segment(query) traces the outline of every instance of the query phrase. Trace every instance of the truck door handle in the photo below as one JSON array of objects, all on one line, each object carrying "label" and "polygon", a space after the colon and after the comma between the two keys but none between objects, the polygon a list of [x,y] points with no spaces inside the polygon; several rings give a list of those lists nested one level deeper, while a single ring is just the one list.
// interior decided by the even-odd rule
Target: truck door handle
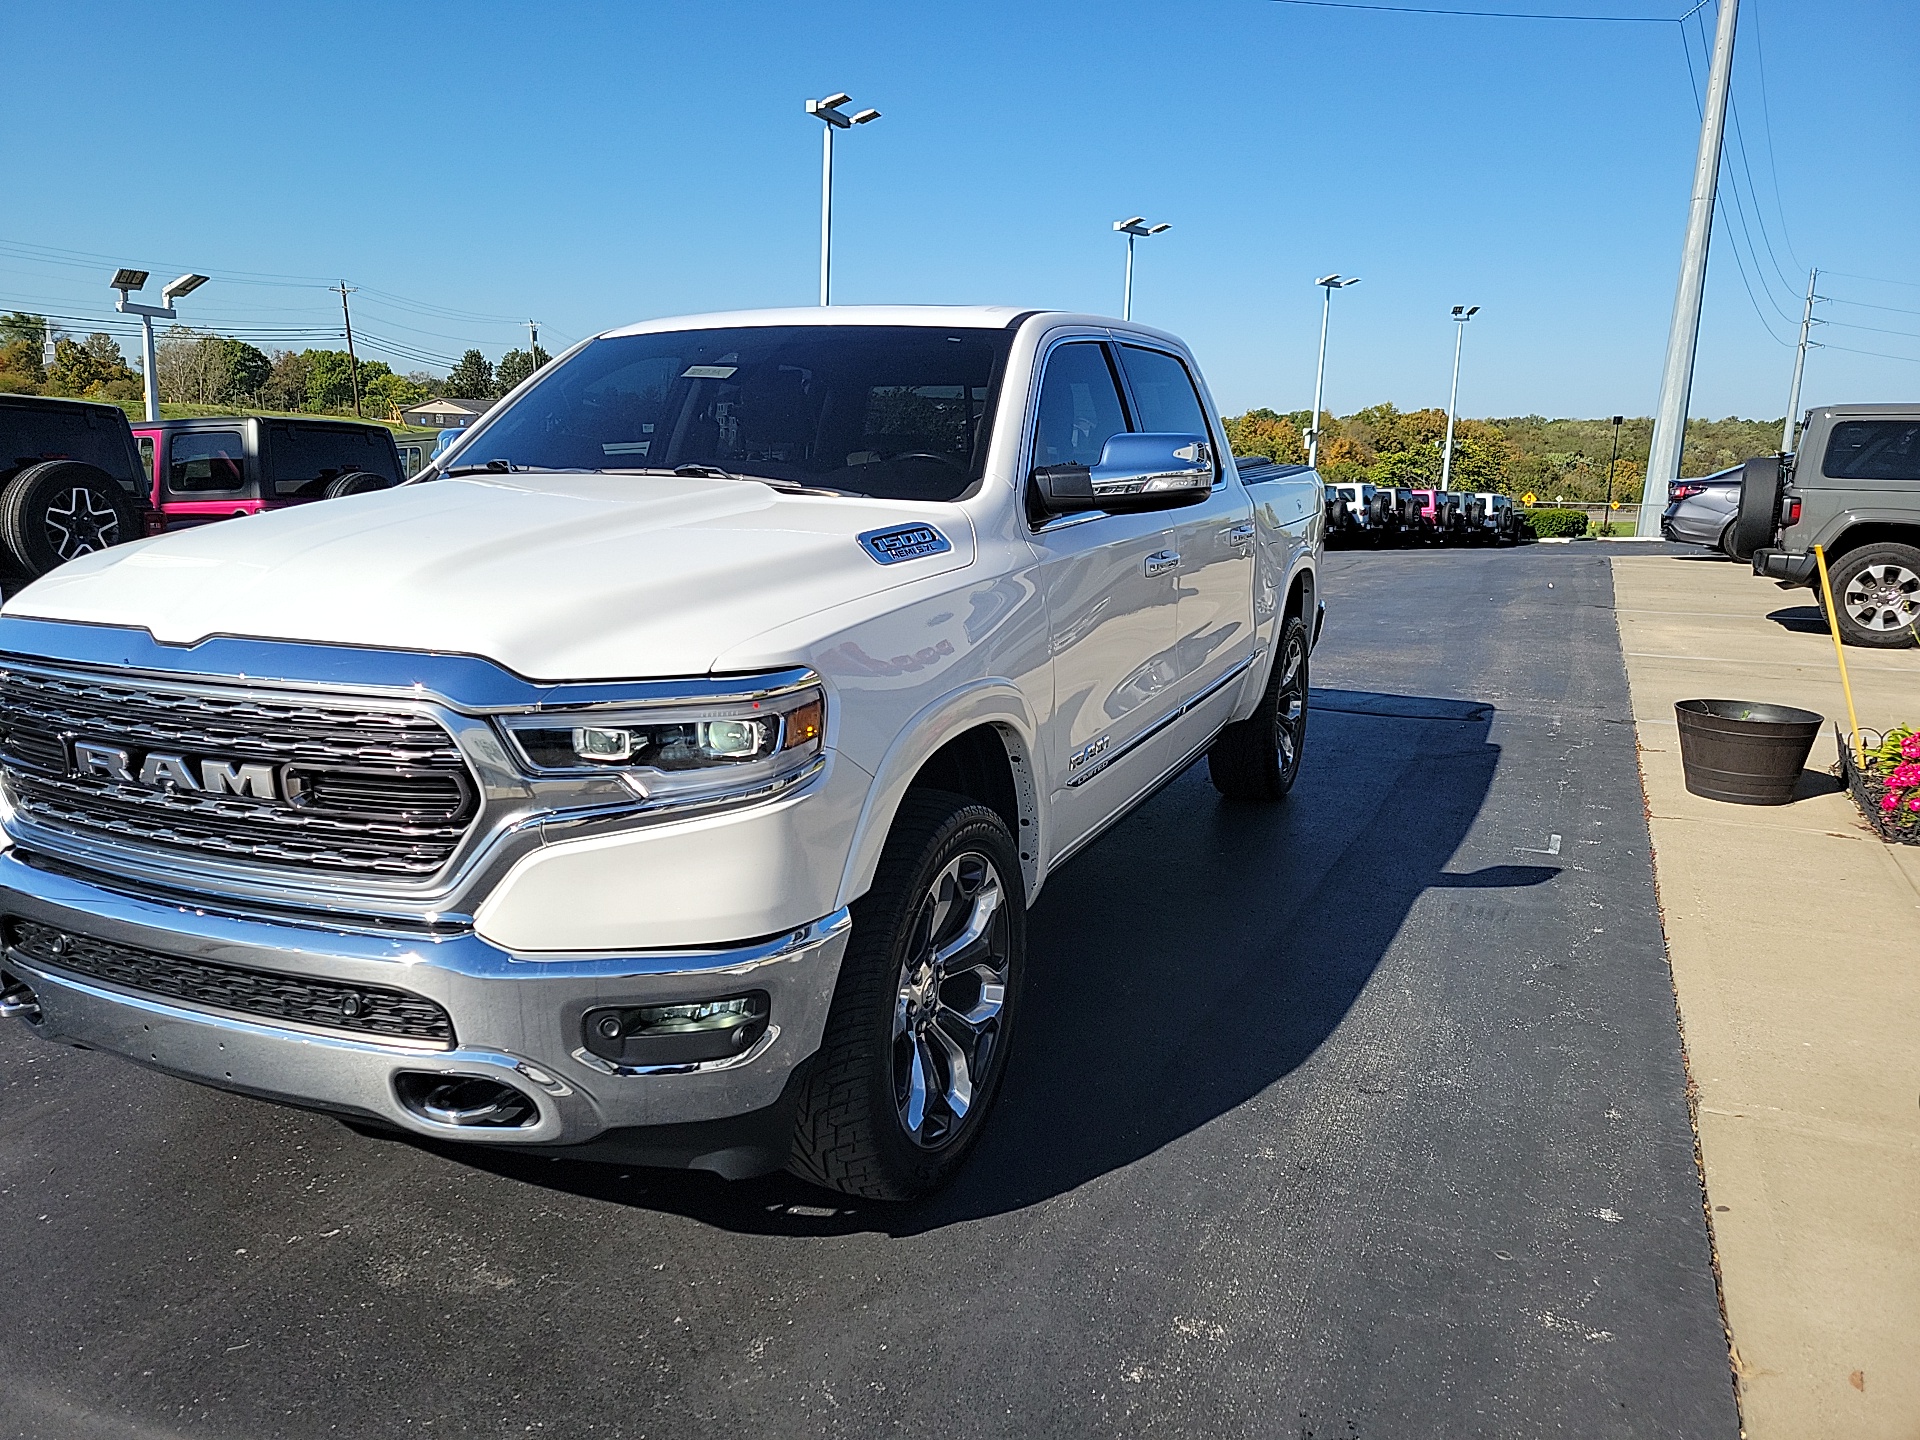
[{"label": "truck door handle", "polygon": [[1145,575],[1150,578],[1165,574],[1172,570],[1178,565],[1180,557],[1177,551],[1161,550],[1152,553],[1145,557],[1144,566]]},{"label": "truck door handle", "polygon": [[1254,540],[1256,529],[1254,522],[1248,521],[1233,526],[1224,532],[1229,543],[1236,546],[1249,544]]}]

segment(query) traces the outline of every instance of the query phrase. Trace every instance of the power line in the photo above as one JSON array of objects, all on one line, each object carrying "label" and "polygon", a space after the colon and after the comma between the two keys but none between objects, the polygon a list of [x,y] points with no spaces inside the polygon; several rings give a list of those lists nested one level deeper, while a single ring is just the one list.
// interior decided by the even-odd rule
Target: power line
[{"label": "power line", "polygon": [[[1433,8],[1362,3],[1357,0],[1273,0],[1277,3],[1311,7],[1429,16],[1483,18],[1598,23],[1663,24],[1681,22],[1687,17],[1573,14]],[[1701,0],[1702,6],[1711,0]]]},{"label": "power line", "polygon": [[1779,217],[1783,242],[1797,269],[1808,268],[1801,264],[1791,243],[1777,168],[1777,154],[1772,137],[1769,92],[1761,33],[1758,0],[1749,0],[1753,7],[1753,21],[1751,32],[1756,53],[1762,106],[1763,124],[1776,211]]}]

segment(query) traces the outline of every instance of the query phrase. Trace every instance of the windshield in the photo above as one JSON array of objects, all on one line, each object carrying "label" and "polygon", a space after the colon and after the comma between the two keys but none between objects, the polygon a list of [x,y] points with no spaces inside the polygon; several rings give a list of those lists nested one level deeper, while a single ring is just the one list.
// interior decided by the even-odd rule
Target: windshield
[{"label": "windshield", "polygon": [[820,325],[668,332],[598,339],[550,369],[532,389],[474,432],[446,461],[451,470],[503,461],[516,468],[580,471],[671,470],[689,465],[884,499],[951,500],[964,493],[982,472],[1000,374],[1012,339],[1012,331],[898,326]]}]

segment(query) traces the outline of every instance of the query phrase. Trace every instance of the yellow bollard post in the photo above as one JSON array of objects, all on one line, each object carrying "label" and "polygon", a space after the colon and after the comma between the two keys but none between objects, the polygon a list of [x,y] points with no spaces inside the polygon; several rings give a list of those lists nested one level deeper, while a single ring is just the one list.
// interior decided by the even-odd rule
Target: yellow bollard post
[{"label": "yellow bollard post", "polygon": [[1817,562],[1826,611],[1838,662],[1840,676],[1849,714],[1851,733],[1856,764],[1864,771],[1864,755],[1854,702],[1847,673],[1842,641],[1838,627],[1836,610],[1823,547],[1816,543],[1812,548]]}]

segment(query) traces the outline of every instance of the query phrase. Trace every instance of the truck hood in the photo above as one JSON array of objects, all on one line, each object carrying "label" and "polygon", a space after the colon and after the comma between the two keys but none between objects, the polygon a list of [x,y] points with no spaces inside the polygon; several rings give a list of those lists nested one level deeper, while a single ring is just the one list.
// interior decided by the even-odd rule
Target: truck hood
[{"label": "truck hood", "polygon": [[[448,479],[228,520],[80,557],[28,587],[4,607],[8,615],[144,628],[163,644],[190,645],[217,635],[475,654],[536,680],[668,677],[707,673],[718,657],[759,633],[861,597],[972,563],[976,541],[964,514],[953,506],[787,494],[754,482],[673,477],[542,474]],[[865,532],[930,523],[952,544],[949,551],[882,565],[858,541]]]}]

